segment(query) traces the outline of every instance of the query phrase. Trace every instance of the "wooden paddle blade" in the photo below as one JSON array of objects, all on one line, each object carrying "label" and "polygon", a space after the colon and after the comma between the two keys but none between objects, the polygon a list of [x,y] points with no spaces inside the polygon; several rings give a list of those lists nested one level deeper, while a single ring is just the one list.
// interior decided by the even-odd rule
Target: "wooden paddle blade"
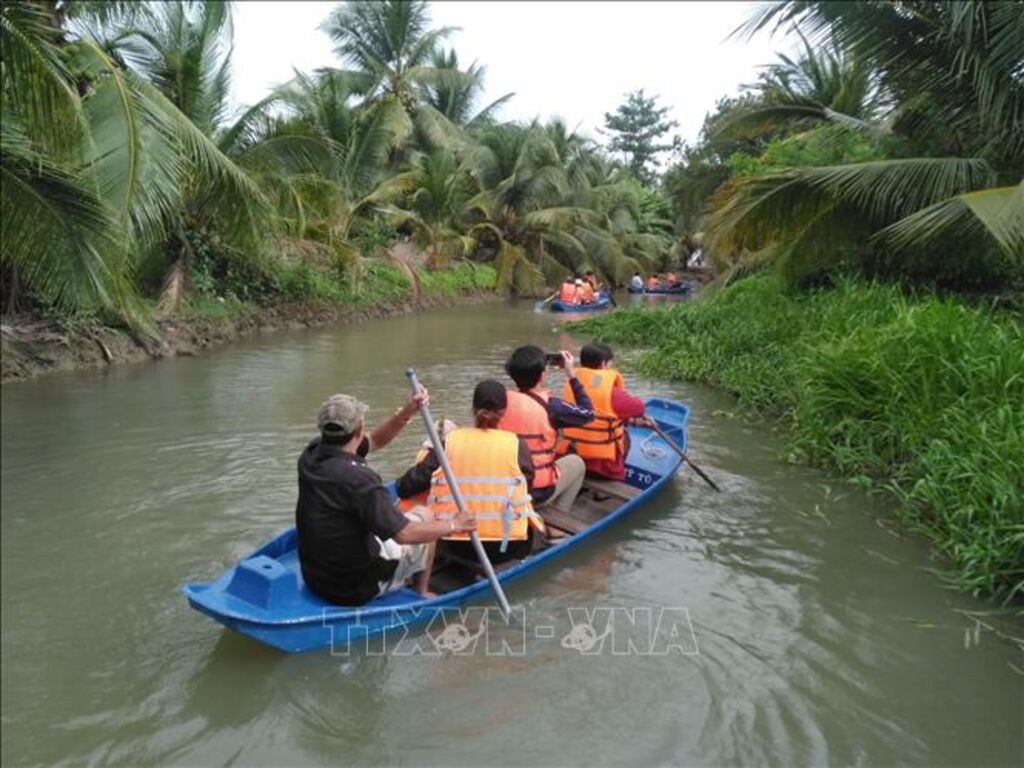
[{"label": "wooden paddle blade", "polygon": [[652,420],[648,420],[650,426],[680,457],[689,466],[696,471],[699,476],[711,487],[717,492],[721,492],[721,490],[707,475],[701,468],[697,466],[679,446],[675,444],[661,428]]}]

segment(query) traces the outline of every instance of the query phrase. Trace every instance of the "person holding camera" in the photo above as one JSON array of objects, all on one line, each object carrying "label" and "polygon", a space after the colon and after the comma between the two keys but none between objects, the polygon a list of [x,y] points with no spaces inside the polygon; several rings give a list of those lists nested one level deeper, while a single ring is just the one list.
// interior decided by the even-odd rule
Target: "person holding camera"
[{"label": "person holding camera", "polygon": [[[499,423],[499,428],[515,433],[526,441],[533,461],[534,475],[530,488],[533,505],[539,509],[548,506],[566,513],[571,508],[582,487],[586,467],[579,456],[569,454],[557,459],[555,453],[559,429],[582,426],[593,420],[594,414],[592,403],[584,387],[577,378],[572,354],[564,350],[554,355],[547,355],[540,347],[529,345],[515,349],[506,364],[506,371],[516,384],[517,390],[508,392],[506,412]],[[568,387],[573,395],[573,403],[556,397],[545,387],[545,371],[548,365],[563,369],[568,378]]]}]

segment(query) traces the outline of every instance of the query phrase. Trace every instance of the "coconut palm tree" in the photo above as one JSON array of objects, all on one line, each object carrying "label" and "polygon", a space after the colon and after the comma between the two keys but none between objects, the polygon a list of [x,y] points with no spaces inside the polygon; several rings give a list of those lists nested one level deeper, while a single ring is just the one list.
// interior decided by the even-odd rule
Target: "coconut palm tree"
[{"label": "coconut palm tree", "polygon": [[[231,43],[231,5],[223,2],[171,0],[152,6],[130,26],[100,27],[108,32],[103,46],[120,63],[146,80],[205,136],[212,140],[227,118]],[[193,185],[187,180],[180,191],[181,205],[166,210],[168,241],[154,244],[154,250],[166,253],[169,258],[158,306],[162,313],[173,311],[186,292],[187,275],[194,256],[194,242],[197,230],[220,229],[218,202],[203,185]],[[249,257],[257,255],[265,239],[266,229],[251,222],[249,226],[227,229],[229,249]]]},{"label": "coconut palm tree", "polygon": [[432,53],[432,65],[437,71],[447,70],[464,74],[466,79],[461,82],[454,79],[441,80],[437,84],[425,83],[422,88],[422,99],[456,126],[471,129],[491,120],[494,112],[513,97],[514,93],[505,94],[481,108],[476,109],[484,88],[485,68],[474,62],[465,71],[460,70],[458,56],[454,49],[446,50],[438,48]]},{"label": "coconut palm tree", "polygon": [[765,66],[756,83],[745,87],[753,97],[741,107],[731,111],[715,130],[720,138],[746,138],[831,122],[873,134],[882,127],[876,124],[887,106],[874,71],[865,61],[851,56],[831,40],[816,48],[796,29],[803,47],[799,56],[795,58],[780,53],[778,62]]},{"label": "coconut palm tree", "polygon": [[867,256],[862,245],[857,258],[906,263],[923,262],[925,271],[934,275],[964,262],[978,270],[998,253],[1019,272],[1024,266],[1024,134],[1024,80],[1020,77],[1024,47],[1024,6],[1020,2],[994,3],[867,2],[863,3],[791,2],[762,7],[745,28],[751,33],[772,24],[797,24],[812,41],[829,40],[876,71],[879,85],[893,105],[886,117],[902,143],[897,148],[920,154],[852,164],[811,168],[791,168],[729,182],[718,194],[708,230],[711,252],[734,260],[751,251],[779,262],[794,279],[827,268],[857,248],[857,242],[870,242]]},{"label": "coconut palm tree", "polygon": [[410,169],[394,179],[394,183],[408,189],[408,193],[400,208],[390,209],[397,222],[412,224],[416,233],[416,238],[427,253],[428,265],[433,268],[440,268],[448,264],[451,259],[468,256],[476,249],[477,241],[466,233],[472,219],[471,201],[479,191],[469,165],[449,149],[437,148],[425,153],[418,153],[411,158]]},{"label": "coconut palm tree", "polygon": [[361,252],[355,241],[356,236],[379,216],[393,214],[392,203],[407,191],[411,183],[409,177],[392,172],[390,160],[394,152],[404,145],[413,131],[413,123],[393,93],[357,103],[366,93],[366,80],[342,70],[324,69],[313,75],[298,73],[292,81],[276,91],[273,97],[286,114],[287,130],[294,134],[304,134],[316,139],[328,148],[328,156],[319,161],[316,173],[305,176],[295,188],[294,205],[303,209],[305,247],[319,248],[327,253],[351,276],[356,286],[362,270]]},{"label": "coconut palm tree", "polygon": [[418,134],[434,145],[449,143],[459,135],[451,122],[424,98],[426,88],[455,89],[472,87],[474,76],[454,68],[433,66],[433,56],[440,43],[456,29],[450,27],[430,28],[429,5],[425,0],[358,0],[340,4],[321,26],[335,43],[335,52],[342,61],[353,67],[350,76],[360,80],[371,100],[390,98],[399,104],[414,124]]},{"label": "coconut palm tree", "polygon": [[[2,207],[2,261],[35,296],[60,308],[78,311],[107,306],[139,324],[145,315],[136,302],[133,275],[139,250],[163,241],[188,189],[200,190],[213,202],[225,227],[240,234],[255,229],[265,207],[265,199],[250,178],[221,152],[160,90],[134,72],[121,66],[108,52],[100,38],[88,31],[114,18],[113,7],[90,3],[69,3],[54,7],[25,1],[5,3],[0,10],[0,43],[3,49],[2,86],[4,109],[0,161],[4,175]],[[72,12],[83,25],[63,26]]]},{"label": "coconut palm tree", "polygon": [[471,202],[479,221],[468,232],[496,254],[500,285],[526,291],[535,291],[566,272],[566,264],[583,258],[585,247],[572,232],[581,223],[598,224],[594,212],[569,202],[570,182],[557,147],[543,126],[535,123],[528,126],[506,123],[483,128],[477,135],[479,144],[471,150],[468,160],[481,190]]}]

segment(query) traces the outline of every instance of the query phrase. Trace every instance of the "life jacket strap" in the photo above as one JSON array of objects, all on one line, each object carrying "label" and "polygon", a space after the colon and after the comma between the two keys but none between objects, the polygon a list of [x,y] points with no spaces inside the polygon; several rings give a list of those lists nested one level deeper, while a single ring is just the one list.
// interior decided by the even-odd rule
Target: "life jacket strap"
[{"label": "life jacket strap", "polygon": [[[513,486],[525,482],[524,478],[520,477],[508,478],[510,477],[486,476],[465,476],[455,478],[457,484],[473,484],[471,483],[486,484],[509,485]],[[443,476],[431,478],[432,485],[448,485],[446,480]]]}]

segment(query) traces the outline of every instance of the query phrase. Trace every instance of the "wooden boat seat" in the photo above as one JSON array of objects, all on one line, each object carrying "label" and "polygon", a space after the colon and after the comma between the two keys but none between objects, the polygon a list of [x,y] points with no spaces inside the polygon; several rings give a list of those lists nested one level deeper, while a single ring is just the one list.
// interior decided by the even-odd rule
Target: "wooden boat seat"
[{"label": "wooden boat seat", "polygon": [[578,533],[586,528],[590,523],[584,521],[572,513],[567,513],[555,510],[542,510],[541,515],[546,525],[573,534]]},{"label": "wooden boat seat", "polygon": [[588,477],[584,482],[584,489],[588,489],[603,494],[617,497],[618,498],[628,500],[640,495],[641,491],[640,489],[620,481],[592,478]]}]

